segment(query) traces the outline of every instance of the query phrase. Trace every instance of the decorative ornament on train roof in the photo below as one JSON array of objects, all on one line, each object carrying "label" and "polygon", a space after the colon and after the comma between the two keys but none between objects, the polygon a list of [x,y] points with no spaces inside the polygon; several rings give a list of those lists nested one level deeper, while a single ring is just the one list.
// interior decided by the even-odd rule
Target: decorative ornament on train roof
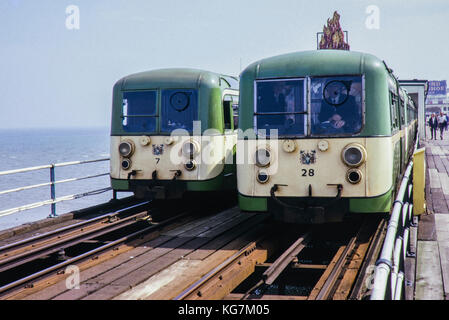
[{"label": "decorative ornament on train roof", "polygon": [[336,10],[333,15],[332,19],[327,19],[327,26],[324,26],[323,31],[317,34],[321,34],[321,39],[319,43],[318,49],[329,49],[346,50],[350,50],[349,43],[345,42],[345,38],[344,33],[346,33],[346,41],[347,39],[347,31],[343,31],[340,25],[340,16]]}]

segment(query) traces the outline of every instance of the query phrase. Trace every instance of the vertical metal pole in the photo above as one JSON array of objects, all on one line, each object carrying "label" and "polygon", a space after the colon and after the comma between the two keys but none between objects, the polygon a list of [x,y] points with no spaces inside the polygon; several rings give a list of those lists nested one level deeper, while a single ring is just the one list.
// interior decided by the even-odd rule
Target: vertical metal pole
[{"label": "vertical metal pole", "polygon": [[[55,168],[53,163],[50,168],[50,181],[51,183],[50,187],[51,195],[51,199],[54,201],[56,197],[55,196],[55,183],[54,185],[55,179]],[[56,217],[56,203],[52,203],[51,206],[51,212],[50,217]]]}]

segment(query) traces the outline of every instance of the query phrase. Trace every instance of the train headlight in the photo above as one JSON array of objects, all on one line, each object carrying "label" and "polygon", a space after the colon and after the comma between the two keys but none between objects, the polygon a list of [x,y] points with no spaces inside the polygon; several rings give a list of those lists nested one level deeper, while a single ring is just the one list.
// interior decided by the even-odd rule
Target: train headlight
[{"label": "train headlight", "polygon": [[269,177],[268,173],[264,170],[259,170],[257,174],[256,178],[258,182],[263,184],[269,181]]},{"label": "train headlight", "polygon": [[196,154],[198,153],[199,149],[198,144],[193,141],[188,141],[184,143],[182,147],[182,151],[183,155],[184,155],[191,158],[192,157]]},{"label": "train headlight", "polygon": [[362,172],[358,169],[352,168],[347,171],[347,173],[346,177],[349,182],[353,184],[356,184],[360,182],[362,178]]},{"label": "train headlight", "polygon": [[361,145],[355,144],[350,144],[345,147],[342,152],[342,159],[345,164],[351,167],[357,167],[364,163],[366,159],[366,151]]},{"label": "train headlight", "polygon": [[119,144],[119,153],[124,157],[128,157],[132,155],[134,151],[134,144],[130,141],[125,141]]},{"label": "train headlight", "polygon": [[193,160],[191,160],[187,162],[184,165],[184,167],[187,169],[185,170],[191,171],[195,169],[196,167],[196,162]]},{"label": "train headlight", "polygon": [[128,170],[131,166],[131,160],[126,158],[122,160],[121,165],[124,170]]},{"label": "train headlight", "polygon": [[261,167],[265,167],[269,165],[271,160],[271,155],[269,151],[267,149],[261,148],[262,149],[258,149],[255,154],[255,161],[257,166]]}]

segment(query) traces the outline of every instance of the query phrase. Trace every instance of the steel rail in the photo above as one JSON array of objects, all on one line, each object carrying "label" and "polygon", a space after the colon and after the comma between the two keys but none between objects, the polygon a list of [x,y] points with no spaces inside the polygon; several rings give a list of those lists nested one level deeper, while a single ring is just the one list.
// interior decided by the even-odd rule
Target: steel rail
[{"label": "steel rail", "polygon": [[357,236],[353,236],[338,259],[337,263],[334,266],[330,274],[327,278],[321,289],[316,297],[316,300],[324,300],[328,298],[335,284],[338,277],[340,276],[344,266],[344,262],[346,262],[349,255],[354,248],[356,242]]},{"label": "steel rail", "polygon": [[296,257],[305,247],[309,243],[311,238],[310,233],[306,233],[298,238],[270,267],[263,273],[262,277],[266,285],[270,285],[274,283],[274,282],[284,270]]},{"label": "steel rail", "polygon": [[187,298],[188,296],[195,295],[195,291],[200,297],[201,295],[200,288],[204,286],[211,280],[225,269],[238,261],[242,257],[246,256],[250,253],[256,249],[256,245],[259,240],[253,241],[227,259],[209,272],[174,298],[174,300],[182,300]]},{"label": "steel rail", "polygon": [[124,243],[151,231],[155,231],[189,214],[189,212],[185,212],[183,213],[163,221],[157,223],[143,229],[130,234],[101,246],[60,263],[35,273],[13,282],[4,286],[0,287],[0,294],[2,294],[9,290],[13,289],[21,285],[36,279],[44,276],[56,270],[63,268],[88,257]]},{"label": "steel rail", "polygon": [[53,253],[54,253],[80,243],[87,240],[93,239],[125,227],[135,223],[138,218],[142,218],[148,214],[148,211],[143,211],[111,223],[99,225],[101,227],[79,234],[75,234],[66,238],[56,239],[57,241],[48,243],[43,245],[0,260],[0,273],[5,271],[47,255]]},{"label": "steel rail", "polygon": [[35,248],[37,241],[50,238],[56,235],[60,236],[65,233],[68,233],[75,230],[80,229],[92,224],[96,223],[100,221],[105,221],[113,217],[124,213],[130,210],[135,209],[140,206],[150,205],[151,201],[145,201],[140,203],[129,206],[116,211],[111,212],[83,221],[60,228],[41,234],[18,241],[5,245],[0,247],[0,264],[3,255],[4,257],[9,252],[25,246],[30,246],[32,243]]}]

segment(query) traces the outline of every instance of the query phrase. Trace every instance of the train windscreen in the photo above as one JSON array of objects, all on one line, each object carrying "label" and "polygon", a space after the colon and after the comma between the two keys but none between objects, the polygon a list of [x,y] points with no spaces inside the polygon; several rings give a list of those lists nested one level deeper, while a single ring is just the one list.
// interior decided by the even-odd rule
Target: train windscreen
[{"label": "train windscreen", "polygon": [[198,95],[197,90],[162,90],[161,120],[161,132],[171,132],[176,129],[183,129],[191,133],[193,129],[193,122],[198,120]]},{"label": "train windscreen", "polygon": [[350,135],[360,132],[362,125],[362,102],[363,98],[362,83],[362,76],[339,76],[337,77],[323,77],[311,79],[311,135]]},{"label": "train windscreen", "polygon": [[133,91],[131,92],[123,92],[122,117],[122,124],[125,131],[130,132],[152,132],[156,131],[157,103],[157,91]]},{"label": "train windscreen", "polygon": [[300,136],[305,135],[307,126],[307,111],[305,99],[305,92],[304,79],[276,79],[274,80],[257,80],[255,86],[255,111],[254,116],[255,128],[258,135],[263,135],[268,136],[276,134],[280,137],[285,136]]}]

